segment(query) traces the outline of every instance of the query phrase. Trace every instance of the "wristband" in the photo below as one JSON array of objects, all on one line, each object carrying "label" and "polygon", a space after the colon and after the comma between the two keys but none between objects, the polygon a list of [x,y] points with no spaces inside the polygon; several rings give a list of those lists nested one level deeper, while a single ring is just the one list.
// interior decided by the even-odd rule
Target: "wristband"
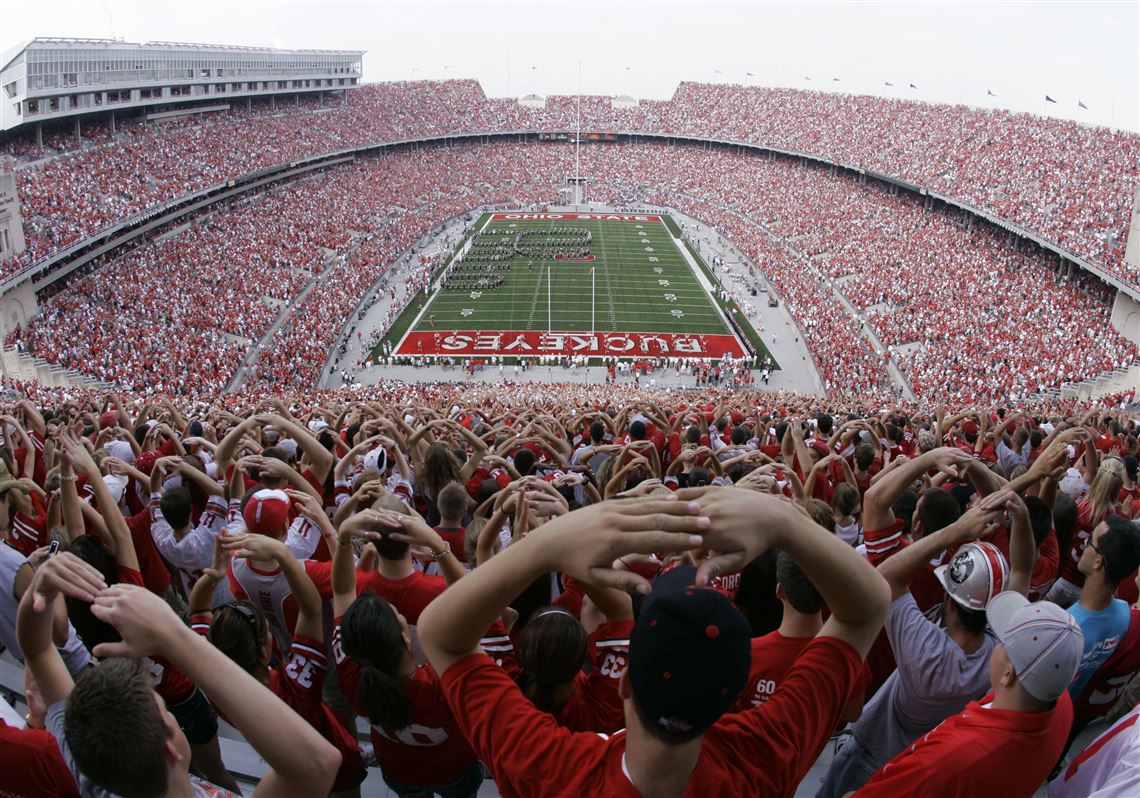
[{"label": "wristband", "polygon": [[59,475],[59,479],[62,481],[70,481],[74,482],[78,480],[78,475]]},{"label": "wristband", "polygon": [[438,553],[433,552],[431,559],[436,562],[452,554],[450,543],[444,539],[444,548]]}]

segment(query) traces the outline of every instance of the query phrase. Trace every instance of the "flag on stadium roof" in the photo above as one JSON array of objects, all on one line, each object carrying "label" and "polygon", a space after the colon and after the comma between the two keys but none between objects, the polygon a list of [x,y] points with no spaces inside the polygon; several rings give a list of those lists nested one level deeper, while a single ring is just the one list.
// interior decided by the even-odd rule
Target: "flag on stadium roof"
[{"label": "flag on stadium roof", "polygon": [[989,89],[987,89],[987,96],[997,97],[995,96],[998,96]]},{"label": "flag on stadium roof", "polygon": [[911,83],[910,82],[909,87],[913,89],[918,89],[918,88],[915,84]]},{"label": "flag on stadium roof", "polygon": [[746,76],[753,77],[754,77],[754,74],[750,72],[746,72]]},{"label": "flag on stadium roof", "polygon": [[1082,102],[1084,101],[1078,101],[1078,104],[1079,108],[1083,109],[1088,110],[1088,107]]},{"label": "flag on stadium roof", "polygon": [[805,80],[807,81],[811,81],[813,79],[809,76],[805,76]]},{"label": "flag on stadium roof", "polygon": [[1046,94],[1045,97],[1045,101],[1050,103],[1054,103],[1054,105],[1057,101]]},{"label": "flag on stadium roof", "polygon": [[884,85],[888,87],[893,87],[894,84],[888,81],[885,81]]},{"label": "flag on stadium roof", "polygon": [[833,77],[833,82],[840,82],[840,79],[837,77]]}]

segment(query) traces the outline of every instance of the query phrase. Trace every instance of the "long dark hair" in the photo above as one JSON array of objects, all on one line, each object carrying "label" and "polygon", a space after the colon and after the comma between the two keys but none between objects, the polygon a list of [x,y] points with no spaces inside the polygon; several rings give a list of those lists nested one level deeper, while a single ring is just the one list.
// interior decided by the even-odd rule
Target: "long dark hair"
[{"label": "long dark hair", "polygon": [[581,670],[587,656],[587,636],[579,621],[567,612],[548,607],[534,613],[520,634],[516,644],[516,655],[524,673],[519,682],[523,692],[541,711],[554,712],[561,708],[554,705],[553,690],[572,681]]},{"label": "long dark hair", "polygon": [[267,621],[261,609],[248,601],[235,601],[221,606],[214,609],[208,637],[211,643],[249,674],[259,676],[264,667],[260,657],[267,631]]},{"label": "long dark hair", "polygon": [[[83,644],[89,651],[99,644],[122,641],[117,629],[110,624],[97,618],[91,611],[91,604],[82,600],[67,595],[65,599],[70,621]],[[98,570],[108,586],[119,583],[117,564],[113,555],[103,545],[97,537],[90,535],[81,535],[72,542],[69,551],[77,557]]]},{"label": "long dark hair", "polygon": [[341,618],[341,640],[344,652],[361,666],[361,676],[357,688],[356,703],[363,708],[371,723],[390,733],[406,728],[410,722],[410,702],[405,692],[408,680],[396,675],[407,650],[404,642],[403,631],[396,613],[386,600],[370,591],[356,598]]}]

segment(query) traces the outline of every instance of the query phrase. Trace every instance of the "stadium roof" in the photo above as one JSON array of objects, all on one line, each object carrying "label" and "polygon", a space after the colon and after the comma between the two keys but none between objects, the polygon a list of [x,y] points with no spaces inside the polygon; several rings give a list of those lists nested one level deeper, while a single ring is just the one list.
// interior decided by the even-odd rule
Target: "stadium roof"
[{"label": "stadium roof", "polygon": [[33,45],[39,44],[57,47],[74,47],[138,48],[197,50],[225,52],[258,53],[333,54],[345,54],[362,55],[368,51],[358,50],[316,49],[283,49],[279,48],[162,41],[154,42],[129,42],[117,39],[54,37],[36,37],[6,51],[0,61],[0,71],[7,68],[19,55]]}]

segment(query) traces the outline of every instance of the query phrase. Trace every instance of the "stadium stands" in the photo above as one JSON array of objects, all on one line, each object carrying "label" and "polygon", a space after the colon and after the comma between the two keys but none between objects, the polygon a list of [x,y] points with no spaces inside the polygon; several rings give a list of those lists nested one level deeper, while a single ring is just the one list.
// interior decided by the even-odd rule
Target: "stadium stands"
[{"label": "stadium stands", "polygon": [[[978,225],[972,231],[953,213],[925,211],[920,203],[821,169],[720,150],[654,144],[589,146],[582,165],[593,176],[595,200],[671,205],[718,228],[744,251],[783,296],[801,328],[832,396],[891,396],[884,360],[894,356],[919,396],[967,401],[1021,398],[1136,361],[1136,348],[1113,331],[1108,321],[1111,297],[1089,280],[1062,281],[1044,254],[1019,252],[999,231]],[[260,297],[293,300],[310,275],[320,277],[260,354],[257,372],[261,384],[313,386],[343,324],[378,277],[412,242],[444,220],[484,204],[549,202],[571,165],[571,148],[555,145],[500,143],[394,152],[330,170],[212,216],[208,223],[132,254],[110,269],[97,270],[47,301],[31,328],[12,337],[48,360],[136,390],[177,390],[209,394],[225,385],[249,347],[265,335],[279,311]],[[873,326],[889,351],[874,352],[860,334],[863,322]],[[853,320],[839,305],[834,290],[844,294],[863,316]],[[217,366],[207,384],[197,375],[202,359]],[[179,298],[172,303],[157,286],[179,285]],[[153,357],[170,337],[171,357]],[[100,336],[79,336],[96,319]],[[136,368],[142,352],[149,368]]]},{"label": "stadium stands", "polygon": [[[606,143],[581,150],[594,202],[674,208],[709,225],[743,252],[793,316],[823,379],[826,395],[706,387],[660,390],[625,376],[615,384],[395,382],[322,391],[317,380],[358,307],[398,263],[408,270],[385,285],[387,326],[416,296],[455,241],[429,251],[416,245],[446,222],[486,206],[527,207],[554,202],[575,158],[572,147],[507,137],[490,141],[389,148],[229,201],[80,269],[41,293],[39,315],[4,343],[117,386],[111,393],[0,376],[0,644],[6,697],[26,689],[18,712],[0,700],[0,794],[73,794],[75,772],[118,794],[157,794],[208,778],[236,790],[235,776],[300,795],[349,794],[370,770],[362,795],[392,793],[622,795],[682,762],[692,792],[814,795],[825,774],[838,794],[901,795],[908,777],[978,795],[1088,794],[1135,763],[1135,734],[1089,741],[1140,698],[1140,579],[1140,496],[1136,389],[1088,402],[1044,397],[1064,384],[1137,362],[1140,352],[1110,325],[1111,289],[1086,272],[1061,273],[1056,256],[958,210],[812,163],[690,143]],[[615,110],[608,98],[584,98],[584,128],[749,141],[883,173],[968,202],[1072,250],[1136,287],[1121,258],[1140,157],[1140,137],[1023,115],[829,94],[684,83],[671,100]],[[347,104],[243,108],[211,119],[84,130],[84,144],[48,130],[46,159],[25,137],[12,140],[30,249],[0,266],[1,278],[155,206],[261,168],[369,144],[462,133],[572,129],[577,102],[552,96],[541,110],[487,97],[471,80],[365,86]],[[637,608],[624,590],[671,572],[677,561],[720,565],[707,592],[691,586]],[[106,622],[134,654],[155,656],[162,681],[110,657],[81,677]],[[698,746],[669,735],[708,729],[733,700],[721,679],[770,703],[721,723]],[[917,765],[957,733],[963,740],[950,768]],[[878,758],[863,774],[839,765],[870,738]],[[81,634],[54,652],[63,609]],[[917,398],[899,396],[887,368],[897,366]],[[658,704],[624,716],[627,697]],[[1058,595],[1083,581],[1068,613]],[[1017,591],[1040,600],[1027,620]],[[250,375],[239,392],[224,391],[246,366]],[[712,481],[721,488],[662,498]],[[941,624],[921,617],[940,603]]]},{"label": "stadium stands", "polygon": [[[1130,285],[1140,285],[1140,276],[1126,271],[1122,256],[1140,155],[1140,136],[1021,114],[834,94],[684,83],[669,101],[644,101],[636,108],[615,109],[608,98],[588,97],[582,105],[584,129],[727,139],[795,152],[888,175],[946,195],[1028,229],[1092,261]],[[18,169],[30,248],[17,260],[0,265],[0,275],[31,264],[113,222],[189,192],[274,164],[347,148],[427,136],[521,130],[573,130],[576,103],[569,97],[550,97],[542,109],[526,108],[511,100],[486,98],[475,81],[374,84],[353,93],[348,106],[239,110],[203,121],[187,120],[156,126],[127,125],[112,138],[97,127],[81,149]],[[25,159],[35,154],[24,137],[6,143],[5,152]],[[67,147],[65,136],[55,135],[49,144]]]}]

